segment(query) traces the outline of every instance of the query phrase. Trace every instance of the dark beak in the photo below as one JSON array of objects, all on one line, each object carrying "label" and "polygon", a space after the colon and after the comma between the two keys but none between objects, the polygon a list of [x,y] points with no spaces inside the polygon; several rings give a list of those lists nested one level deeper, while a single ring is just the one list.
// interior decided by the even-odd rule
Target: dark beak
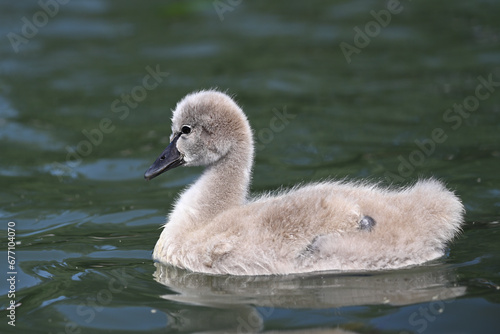
[{"label": "dark beak", "polygon": [[182,165],[185,163],[181,154],[177,149],[176,144],[181,134],[179,133],[166,148],[162,153],[143,175],[146,180],[150,180],[159,175],[169,170]]}]

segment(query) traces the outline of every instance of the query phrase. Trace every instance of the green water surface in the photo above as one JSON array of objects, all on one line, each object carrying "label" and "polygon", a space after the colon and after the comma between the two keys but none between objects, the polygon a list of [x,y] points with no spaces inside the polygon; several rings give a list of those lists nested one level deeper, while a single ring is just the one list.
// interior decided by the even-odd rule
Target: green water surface
[{"label": "green water surface", "polygon": [[[147,1],[75,0],[0,1],[0,269],[0,333],[247,333],[251,332],[356,333],[498,333],[500,329],[500,71],[500,2],[496,1],[228,1]],[[462,198],[467,211],[463,232],[450,246],[445,257],[418,267],[392,271],[351,273],[322,273],[268,277],[208,276],[156,265],[150,255],[176,195],[200,174],[199,168],[179,168],[147,183],[142,174],[169,142],[171,109],[187,92],[215,87],[234,95],[247,114],[255,133],[257,149],[252,189],[256,193],[331,178],[366,179],[384,184],[405,185],[427,176],[441,179]],[[9,310],[11,301],[18,307]]]}]

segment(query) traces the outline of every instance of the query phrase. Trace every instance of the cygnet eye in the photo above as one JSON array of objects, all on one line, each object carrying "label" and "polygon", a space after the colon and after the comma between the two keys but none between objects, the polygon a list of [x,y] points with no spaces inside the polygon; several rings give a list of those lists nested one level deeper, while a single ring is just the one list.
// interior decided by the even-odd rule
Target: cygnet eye
[{"label": "cygnet eye", "polygon": [[183,125],[181,129],[181,133],[184,134],[189,134],[191,131],[191,127],[188,125]]}]

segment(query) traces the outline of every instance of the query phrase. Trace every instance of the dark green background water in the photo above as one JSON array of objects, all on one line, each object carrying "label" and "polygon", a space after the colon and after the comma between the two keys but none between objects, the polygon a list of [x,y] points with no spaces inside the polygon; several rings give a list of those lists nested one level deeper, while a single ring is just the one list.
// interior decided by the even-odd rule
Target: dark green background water
[{"label": "dark green background water", "polygon": [[[497,333],[500,329],[500,41],[499,1],[402,1],[388,19],[385,1],[215,1],[137,1],[73,0],[44,10],[36,1],[4,1],[0,1],[0,211],[1,229],[0,332],[34,333],[233,332],[340,329],[361,333]],[[406,185],[421,177],[438,176],[462,198],[467,210],[465,229],[444,258],[416,268],[385,272],[350,274],[328,273],[280,277],[215,277],[187,273],[171,268],[155,267],[150,254],[177,193],[199,175],[200,169],[177,169],[151,182],[143,181],[143,172],[168,143],[170,110],[187,92],[215,86],[236,95],[255,131],[258,148],[252,191],[259,192],[327,177],[371,180]],[[7,222],[16,223],[16,328],[8,326]],[[159,84],[149,91],[141,87],[149,69],[169,73],[158,77]],[[276,112],[292,115],[279,129],[270,127]],[[346,58],[340,47],[342,41],[358,49]],[[492,82],[489,87],[480,86],[483,79]],[[121,102],[131,92],[135,99]],[[93,133],[93,144],[83,133]],[[380,13],[378,24],[371,12]]]}]

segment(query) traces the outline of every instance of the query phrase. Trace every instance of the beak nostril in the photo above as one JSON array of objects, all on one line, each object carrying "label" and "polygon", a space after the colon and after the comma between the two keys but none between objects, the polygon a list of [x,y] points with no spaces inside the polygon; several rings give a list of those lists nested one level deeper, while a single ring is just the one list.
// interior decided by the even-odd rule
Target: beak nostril
[{"label": "beak nostril", "polygon": [[164,160],[165,158],[164,154],[163,156],[160,157],[160,160]]}]

